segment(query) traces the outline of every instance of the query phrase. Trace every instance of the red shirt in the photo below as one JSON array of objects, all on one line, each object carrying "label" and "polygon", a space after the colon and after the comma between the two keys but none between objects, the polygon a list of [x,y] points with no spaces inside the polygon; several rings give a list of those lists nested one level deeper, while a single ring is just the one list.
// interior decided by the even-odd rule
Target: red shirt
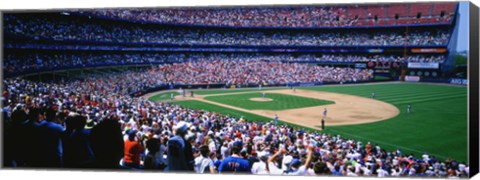
[{"label": "red shirt", "polygon": [[140,154],[145,150],[144,148],[139,142],[135,141],[131,141],[127,139],[125,142],[124,157],[124,162],[127,163],[140,164]]}]

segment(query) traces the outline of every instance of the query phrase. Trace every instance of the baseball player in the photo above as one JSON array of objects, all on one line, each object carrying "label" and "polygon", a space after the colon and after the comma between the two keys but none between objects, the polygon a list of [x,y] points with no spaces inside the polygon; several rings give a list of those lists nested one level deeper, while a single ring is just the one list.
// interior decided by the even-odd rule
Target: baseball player
[{"label": "baseball player", "polygon": [[371,97],[372,98],[374,99],[376,94],[374,93],[376,92],[372,92]]},{"label": "baseball player", "polygon": [[323,131],[325,128],[325,120],[323,118],[321,121],[321,127]]},{"label": "baseball player", "polygon": [[326,119],[327,115],[327,108],[324,108],[323,117],[324,115],[323,119]]},{"label": "baseball player", "polygon": [[266,97],[266,93],[264,92],[262,92],[263,99],[264,98]]},{"label": "baseball player", "polygon": [[274,119],[275,120],[275,124],[278,125],[278,115],[276,113]]},{"label": "baseball player", "polygon": [[411,111],[411,105],[409,103],[407,107],[407,112],[410,113]]},{"label": "baseball player", "polygon": [[262,84],[259,84],[259,90],[262,90]]},{"label": "baseball player", "polygon": [[174,98],[174,94],[172,92],[171,94],[171,100],[175,99]]},{"label": "baseball player", "polygon": [[295,94],[296,89],[297,88],[293,87],[293,91]]}]

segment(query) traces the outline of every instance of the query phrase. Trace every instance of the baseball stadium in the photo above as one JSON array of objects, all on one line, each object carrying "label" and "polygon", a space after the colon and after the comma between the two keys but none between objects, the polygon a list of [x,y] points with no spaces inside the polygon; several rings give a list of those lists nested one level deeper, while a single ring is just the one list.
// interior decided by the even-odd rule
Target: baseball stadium
[{"label": "baseball stadium", "polygon": [[459,33],[462,2],[425,2],[417,3],[345,4],[143,8],[77,9],[43,11],[4,11],[2,15],[3,47],[2,119],[3,133],[3,166],[7,168],[108,169],[140,171],[232,174],[252,174],[320,176],[413,177],[469,177],[467,88],[468,82],[466,56],[456,50],[460,37],[467,35]]}]

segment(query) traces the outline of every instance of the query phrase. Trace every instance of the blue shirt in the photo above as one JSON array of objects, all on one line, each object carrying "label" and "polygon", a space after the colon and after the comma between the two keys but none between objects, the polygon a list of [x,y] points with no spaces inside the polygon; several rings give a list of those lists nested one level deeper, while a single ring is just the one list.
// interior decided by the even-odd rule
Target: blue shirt
[{"label": "blue shirt", "polygon": [[248,161],[244,159],[243,158],[230,156],[231,157],[226,158],[222,161],[218,170],[220,172],[246,172],[246,173],[250,172],[250,166]]}]

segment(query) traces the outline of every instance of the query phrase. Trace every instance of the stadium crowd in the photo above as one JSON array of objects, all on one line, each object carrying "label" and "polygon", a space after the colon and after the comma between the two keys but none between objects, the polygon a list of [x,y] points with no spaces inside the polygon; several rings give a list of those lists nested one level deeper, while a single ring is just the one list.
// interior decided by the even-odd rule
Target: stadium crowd
[{"label": "stadium crowd", "polygon": [[248,61],[253,62],[257,61],[290,62],[301,62],[305,63],[312,62],[331,62],[335,63],[342,62],[368,62],[372,61],[383,62],[396,62],[400,63],[415,62],[426,62],[441,63],[445,60],[445,56],[439,55],[434,56],[412,55],[407,56],[389,55],[365,55],[355,54],[351,55],[331,54],[284,54],[240,53],[211,53],[207,54],[197,53],[173,53],[169,54],[149,53],[124,53],[112,54],[106,53],[102,54],[82,53],[73,54],[63,53],[50,54],[20,53],[14,54],[6,54],[4,58],[4,72],[8,74],[14,73],[35,72],[45,70],[86,67],[112,65],[145,64],[182,63],[186,62],[201,61],[229,60],[230,61]]},{"label": "stadium crowd", "polygon": [[339,136],[325,134],[272,122],[263,122],[206,111],[190,109],[166,103],[148,101],[142,98],[128,96],[125,90],[137,85],[137,77],[123,75],[92,76],[82,80],[64,80],[49,83],[31,81],[19,78],[5,79],[3,83],[4,90],[2,94],[5,144],[4,166],[9,167],[76,168],[110,168],[119,169],[201,173],[233,173],[307,176],[312,175],[395,177],[399,176],[420,177],[468,177],[469,169],[467,164],[450,159],[440,160],[426,153],[419,157],[411,154],[405,154],[398,150],[390,152],[376,144],[349,139]]},{"label": "stadium crowd", "polygon": [[[87,11],[79,11],[79,13],[88,15],[137,21],[156,23],[189,24],[194,25],[224,26],[245,27],[327,27],[350,26],[367,25],[366,21],[374,21],[374,15],[370,14],[366,15],[368,11],[363,7],[348,7],[354,9],[356,12],[348,12],[347,7],[331,6],[308,6],[304,7],[263,7],[219,8],[205,8],[201,9],[195,8],[146,9],[110,9]],[[434,16],[437,22],[450,22],[454,14],[452,11],[443,16],[438,15]],[[391,20],[388,25],[395,25],[395,21],[393,21],[393,17],[387,18],[384,13],[378,13],[378,20]],[[402,8],[405,14],[407,11],[407,4]],[[384,11],[389,7],[379,5]],[[416,17],[407,17],[407,19],[416,19]]]},{"label": "stadium crowd", "polygon": [[325,66],[325,67],[315,65],[298,63],[269,62],[259,61],[252,61],[248,60],[244,61],[218,60],[212,61],[195,61],[184,63],[162,64],[148,72],[153,76],[158,75],[154,78],[166,82],[170,82],[176,84],[231,84],[235,85],[252,84],[282,84],[302,82],[355,82],[373,79],[373,71],[365,69],[339,68]]},{"label": "stadium crowd", "polygon": [[[372,71],[366,69],[362,69],[324,67],[310,64],[300,63],[266,62],[268,61],[254,61],[248,60],[239,62],[230,60],[216,60],[208,61],[200,60],[191,62],[167,64],[161,64],[142,71],[122,73],[116,76],[111,76],[119,79],[113,79],[112,82],[124,83],[128,82],[137,85],[127,92],[131,93],[147,87],[153,87],[168,84],[220,84],[233,85],[256,84],[282,84],[302,82],[353,82],[369,80],[373,77]],[[124,77],[132,77],[130,80]]]},{"label": "stadium crowd", "polygon": [[274,32],[259,30],[229,30],[179,27],[149,26],[142,26],[141,24],[115,23],[106,23],[94,20],[82,21],[61,16],[56,18],[40,16],[14,15],[9,14],[4,16],[4,32],[13,35],[35,39],[51,39],[59,41],[69,40],[125,43],[141,43],[187,45],[233,45],[270,46],[274,45],[281,46],[392,46],[415,45],[447,45],[450,35],[449,31],[439,28],[430,30],[410,28],[406,34],[405,29],[387,30],[378,29],[374,31],[345,31],[341,32],[337,30],[305,31]]}]

